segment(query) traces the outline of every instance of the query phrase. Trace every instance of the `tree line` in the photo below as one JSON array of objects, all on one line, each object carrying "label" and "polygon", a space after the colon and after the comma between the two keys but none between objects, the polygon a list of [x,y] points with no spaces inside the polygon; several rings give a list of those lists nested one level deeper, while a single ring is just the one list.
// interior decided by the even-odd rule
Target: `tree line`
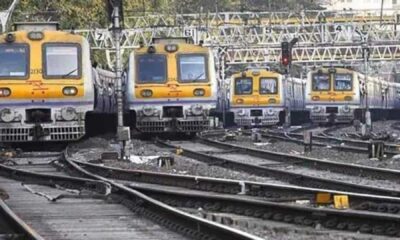
[{"label": "tree line", "polygon": [[[233,11],[237,12],[244,11],[282,11],[308,9],[319,9],[320,7],[312,0],[229,0],[164,0],[123,0],[125,15],[134,16],[142,16],[151,13],[164,13],[168,14],[191,13],[225,11]],[[13,15],[12,21],[59,21],[62,28],[77,28],[100,27],[106,27],[108,23],[105,4],[105,0],[20,0]],[[0,9],[6,9],[12,2],[12,0],[0,0]]]}]

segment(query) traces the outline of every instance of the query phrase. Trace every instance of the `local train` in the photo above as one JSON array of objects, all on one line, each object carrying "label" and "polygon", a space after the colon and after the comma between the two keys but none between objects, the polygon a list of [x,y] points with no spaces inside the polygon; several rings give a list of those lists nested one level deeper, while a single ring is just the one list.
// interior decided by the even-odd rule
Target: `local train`
[{"label": "local train", "polygon": [[285,122],[285,116],[287,111],[295,112],[304,110],[304,96],[305,80],[287,77],[279,73],[263,69],[248,69],[248,70],[238,73],[232,75],[230,83],[230,111],[233,112],[235,124],[242,127],[269,126]]},{"label": "local train", "polygon": [[[56,24],[16,24],[15,31],[0,35],[0,142],[56,141],[73,141],[82,138],[88,130],[88,117],[93,113],[116,114],[115,83],[115,76],[113,72],[91,67],[90,46],[85,38],[70,32],[59,31]],[[217,110],[218,96],[218,86],[213,54],[209,48],[194,44],[187,38],[175,39],[155,39],[152,45],[138,48],[131,52],[123,81],[123,89],[126,114],[130,116],[129,124],[146,133],[177,132],[196,133],[217,125],[214,114]],[[239,126],[270,126],[285,122],[284,116],[289,113],[301,112],[308,111],[311,121],[318,123],[333,122],[348,122],[361,118],[367,103],[373,115],[380,116],[388,110],[394,112],[400,109],[400,83],[391,82],[375,77],[368,77],[366,86],[365,76],[354,70],[337,67],[324,67],[309,71],[306,80],[287,77],[279,73],[263,69],[251,69],[232,75],[230,83],[229,110],[233,113],[235,123]]]},{"label": "local train", "polygon": [[[284,116],[289,112],[295,121],[294,114],[315,123],[349,123],[356,119],[363,121],[368,98],[368,106],[373,120],[381,118],[398,117],[400,108],[400,83],[395,83],[379,77],[370,77],[366,79],[364,75],[352,69],[341,67],[322,67],[308,72],[306,80],[286,77],[278,73],[265,70],[248,70],[232,75],[230,89],[230,111],[234,116],[234,121],[237,126],[251,127],[276,125],[285,121]],[[307,113],[308,116],[298,113]]]},{"label": "local train", "polygon": [[0,142],[57,141],[73,141],[82,138],[86,133],[88,113],[97,112],[104,112],[103,105],[96,106],[96,102],[103,102],[104,94],[96,94],[97,87],[103,83],[94,84],[94,79],[103,73],[92,68],[90,54],[90,47],[88,42],[84,37],[69,32],[59,31],[57,23],[16,23],[14,32],[10,32],[0,35]]},{"label": "local train", "polygon": [[388,116],[389,110],[392,114],[398,111],[400,107],[400,83],[390,82],[380,77],[366,77],[362,74],[351,69],[336,67],[325,67],[308,72],[305,96],[305,107],[310,113],[310,120],[317,123],[333,122],[338,123],[347,123],[357,119],[361,120],[365,112],[367,102],[373,118],[383,117]]},{"label": "local train", "polygon": [[169,39],[154,39],[152,45],[133,50],[129,57],[125,83],[125,105],[131,117],[131,125],[135,126],[140,132],[150,133],[171,132],[178,132],[193,133],[205,130],[214,124],[210,113],[215,110],[217,103],[217,84],[213,54],[209,48],[194,44],[188,38],[173,38]]}]

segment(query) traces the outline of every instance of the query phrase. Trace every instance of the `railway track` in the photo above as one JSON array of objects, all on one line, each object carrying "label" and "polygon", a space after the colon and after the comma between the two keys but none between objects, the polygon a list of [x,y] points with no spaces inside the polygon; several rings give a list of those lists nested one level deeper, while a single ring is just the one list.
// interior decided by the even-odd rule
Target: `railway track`
[{"label": "railway track", "polygon": [[[39,235],[19,217],[8,207],[4,200],[0,198],[0,239],[4,239],[4,240],[8,239],[23,240],[27,239],[36,240],[42,240],[43,238]],[[5,197],[5,194],[2,196]]]},{"label": "railway track", "polygon": [[332,195],[348,195],[351,203],[350,207],[356,210],[362,210],[382,212],[395,213],[400,212],[400,198],[372,195],[344,192],[335,191],[324,189],[308,188],[289,185],[276,184],[237,180],[196,176],[186,175],[170,174],[157,172],[109,167],[91,163],[76,161],[72,161],[76,164],[86,170],[106,178],[122,181],[128,181],[128,183],[139,183],[160,185],[169,186],[200,191],[210,192],[233,195],[247,196],[272,202],[292,202],[298,200],[307,200],[314,204],[318,193],[328,193]]},{"label": "railway track", "polygon": [[[313,145],[318,146],[329,146],[332,148],[338,149],[342,151],[346,151],[358,153],[363,153],[368,154],[369,152],[368,148],[370,141],[361,140],[353,139],[339,138],[331,136],[325,135],[313,135]],[[265,138],[274,138],[279,140],[288,141],[300,144],[304,144],[304,137],[303,133],[291,132],[284,132],[267,130],[262,132],[261,136]],[[399,145],[395,144],[388,143],[384,143],[384,152],[388,157],[400,154],[400,150]],[[246,135],[251,135],[251,132],[245,131],[242,133]]]},{"label": "railway track", "polygon": [[[400,232],[396,229],[400,223],[400,216],[396,214],[364,212],[362,211],[346,211],[331,209],[316,208],[296,205],[282,201],[275,202],[258,199],[253,199],[235,195],[209,193],[207,190],[214,190],[232,193],[248,185],[253,187],[258,186],[259,192],[261,186],[275,188],[265,184],[218,179],[189,176],[183,176],[141,171],[133,170],[125,170],[105,167],[93,164],[78,162],[69,160],[70,164],[78,171],[85,175],[96,179],[123,180],[124,184],[173,206],[181,208],[200,208],[206,211],[240,215],[250,217],[308,226],[315,226],[319,224],[329,229],[356,231],[381,235],[397,236]],[[377,196],[370,196],[350,193],[352,199],[367,200],[376,199],[394,201],[392,206],[395,206],[394,202],[399,202],[400,198],[388,198]],[[275,186],[276,189],[285,189],[288,193],[292,190],[298,194],[314,194],[319,190],[282,186]],[[204,191],[193,190],[189,190],[185,188],[194,188],[193,185],[200,185],[199,189]],[[159,184],[161,184],[170,186],[168,188]],[[170,187],[177,185],[181,187]],[[139,183],[139,181],[145,182],[147,183]],[[223,188],[226,184],[227,189]]]},{"label": "railway track", "polygon": [[[332,172],[336,171],[347,176],[352,176],[359,180],[366,177],[371,177],[374,179],[388,179],[395,182],[398,181],[398,171],[367,167],[345,164],[314,159],[288,155],[279,153],[257,150],[207,139],[202,139],[198,142],[191,142],[185,148],[182,143],[173,143],[159,140],[156,142],[160,145],[174,150],[178,148],[183,150],[182,155],[214,165],[245,172],[259,176],[270,177],[292,184],[305,187],[329,189],[333,190],[371,194],[389,196],[400,196],[400,191],[393,189],[389,189],[346,182],[341,179],[330,179],[325,176],[324,177],[312,176],[317,174],[321,175],[321,170]],[[299,169],[315,169],[313,170],[292,171],[286,168],[287,165],[299,167]],[[210,144],[212,150],[206,151]],[[202,145],[207,147],[203,149],[198,146]]]},{"label": "railway track", "polygon": [[65,167],[61,160],[62,154],[55,159],[26,165],[22,161],[13,159],[7,163],[13,166],[0,165],[0,181],[2,187],[10,197],[5,203],[23,219],[45,239],[96,239],[100,238],[119,239],[260,239],[253,236],[185,213],[160,202],[125,186],[101,180],[93,180],[68,176],[66,172],[58,172],[58,168]]}]

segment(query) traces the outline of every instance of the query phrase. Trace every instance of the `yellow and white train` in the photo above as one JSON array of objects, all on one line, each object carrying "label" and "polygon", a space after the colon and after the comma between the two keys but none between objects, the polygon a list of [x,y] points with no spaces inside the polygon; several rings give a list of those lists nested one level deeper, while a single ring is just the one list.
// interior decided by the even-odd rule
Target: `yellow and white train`
[{"label": "yellow and white train", "polygon": [[92,70],[90,58],[90,46],[84,37],[58,30],[57,24],[39,24],[15,24],[15,31],[0,35],[0,142],[50,141],[67,141],[80,139],[85,133],[85,117],[87,112],[94,110],[94,95],[92,79]]},{"label": "yellow and white train", "polygon": [[302,111],[304,108],[304,80],[293,78],[286,79],[284,85],[284,76],[276,72],[269,71],[264,69],[248,69],[248,70],[235,74],[231,77],[230,96],[230,110],[234,115],[234,121],[236,125],[245,127],[258,126],[269,126],[284,122],[285,111]]},{"label": "yellow and white train", "polygon": [[213,123],[210,113],[217,106],[217,83],[213,55],[210,49],[202,46],[190,43],[188,39],[155,39],[153,45],[139,48],[131,53],[129,58],[125,92],[125,102],[138,130],[142,132],[182,132],[193,133],[208,129]]},{"label": "yellow and white train", "polygon": [[[367,101],[373,118],[376,119],[380,116],[384,116],[384,114],[393,113],[399,109],[400,89],[400,83],[390,82],[380,77],[368,77],[367,80],[363,74],[350,69],[334,67],[336,68],[320,68],[309,72],[307,81],[306,92],[305,91],[306,98],[305,102],[307,111],[310,111],[310,117],[312,122],[334,122],[343,123],[350,122],[355,119],[362,119],[363,113],[366,107]],[[366,87],[366,80],[368,85]]]},{"label": "yellow and white train", "polygon": [[101,114],[106,113],[115,113],[115,101],[113,73],[104,70],[91,68],[90,47],[88,41],[82,36],[59,30],[57,23],[16,23],[14,32],[10,32],[0,35],[0,142],[60,141],[73,141],[81,139],[92,124],[95,129],[98,119],[90,124],[88,119],[95,113]]}]

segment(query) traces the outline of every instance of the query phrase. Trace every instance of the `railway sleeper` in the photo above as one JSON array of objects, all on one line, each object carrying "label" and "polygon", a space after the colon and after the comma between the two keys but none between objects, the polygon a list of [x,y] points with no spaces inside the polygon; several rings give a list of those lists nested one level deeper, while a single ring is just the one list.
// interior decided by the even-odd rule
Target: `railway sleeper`
[{"label": "railway sleeper", "polygon": [[294,224],[308,226],[315,226],[320,225],[330,229],[345,230],[355,232],[359,231],[363,233],[370,233],[379,235],[400,236],[400,223],[382,220],[378,222],[367,218],[353,217],[349,215],[335,216],[335,213],[328,213],[310,210],[310,211],[282,209],[276,207],[272,207],[261,206],[257,207],[253,206],[244,206],[243,203],[237,202],[218,202],[218,200],[198,199],[195,201],[188,197],[173,195],[175,196],[169,195],[167,197],[163,194],[155,193],[150,193],[148,194],[165,203],[175,207],[184,208],[195,208],[199,214],[204,214],[204,212],[216,212],[240,215],[245,216]]},{"label": "railway sleeper", "polygon": [[[167,174],[159,174],[151,175],[154,173],[143,172],[140,174],[134,171],[118,169],[113,170],[113,174],[118,179],[156,184],[187,188],[196,190],[221,193],[236,194],[242,194],[252,196],[265,198],[271,202],[292,202],[298,200],[309,200],[311,204],[315,204],[316,196],[316,192],[304,192],[294,193],[291,188],[272,187],[268,185],[259,185],[256,183],[235,182],[231,183],[224,182],[215,183],[202,178],[196,179],[195,181],[190,177],[185,177],[181,176],[176,180],[176,176]],[[398,213],[400,209],[400,205],[389,201],[387,202],[383,202],[379,199],[370,198],[370,201],[366,201],[365,199],[350,195],[350,208],[357,210],[370,211],[386,213]],[[108,171],[101,170],[103,167],[85,163],[80,163],[86,170],[98,173],[103,173]],[[321,186],[314,182],[315,187]],[[333,204],[333,200],[332,200],[327,204]]]}]

